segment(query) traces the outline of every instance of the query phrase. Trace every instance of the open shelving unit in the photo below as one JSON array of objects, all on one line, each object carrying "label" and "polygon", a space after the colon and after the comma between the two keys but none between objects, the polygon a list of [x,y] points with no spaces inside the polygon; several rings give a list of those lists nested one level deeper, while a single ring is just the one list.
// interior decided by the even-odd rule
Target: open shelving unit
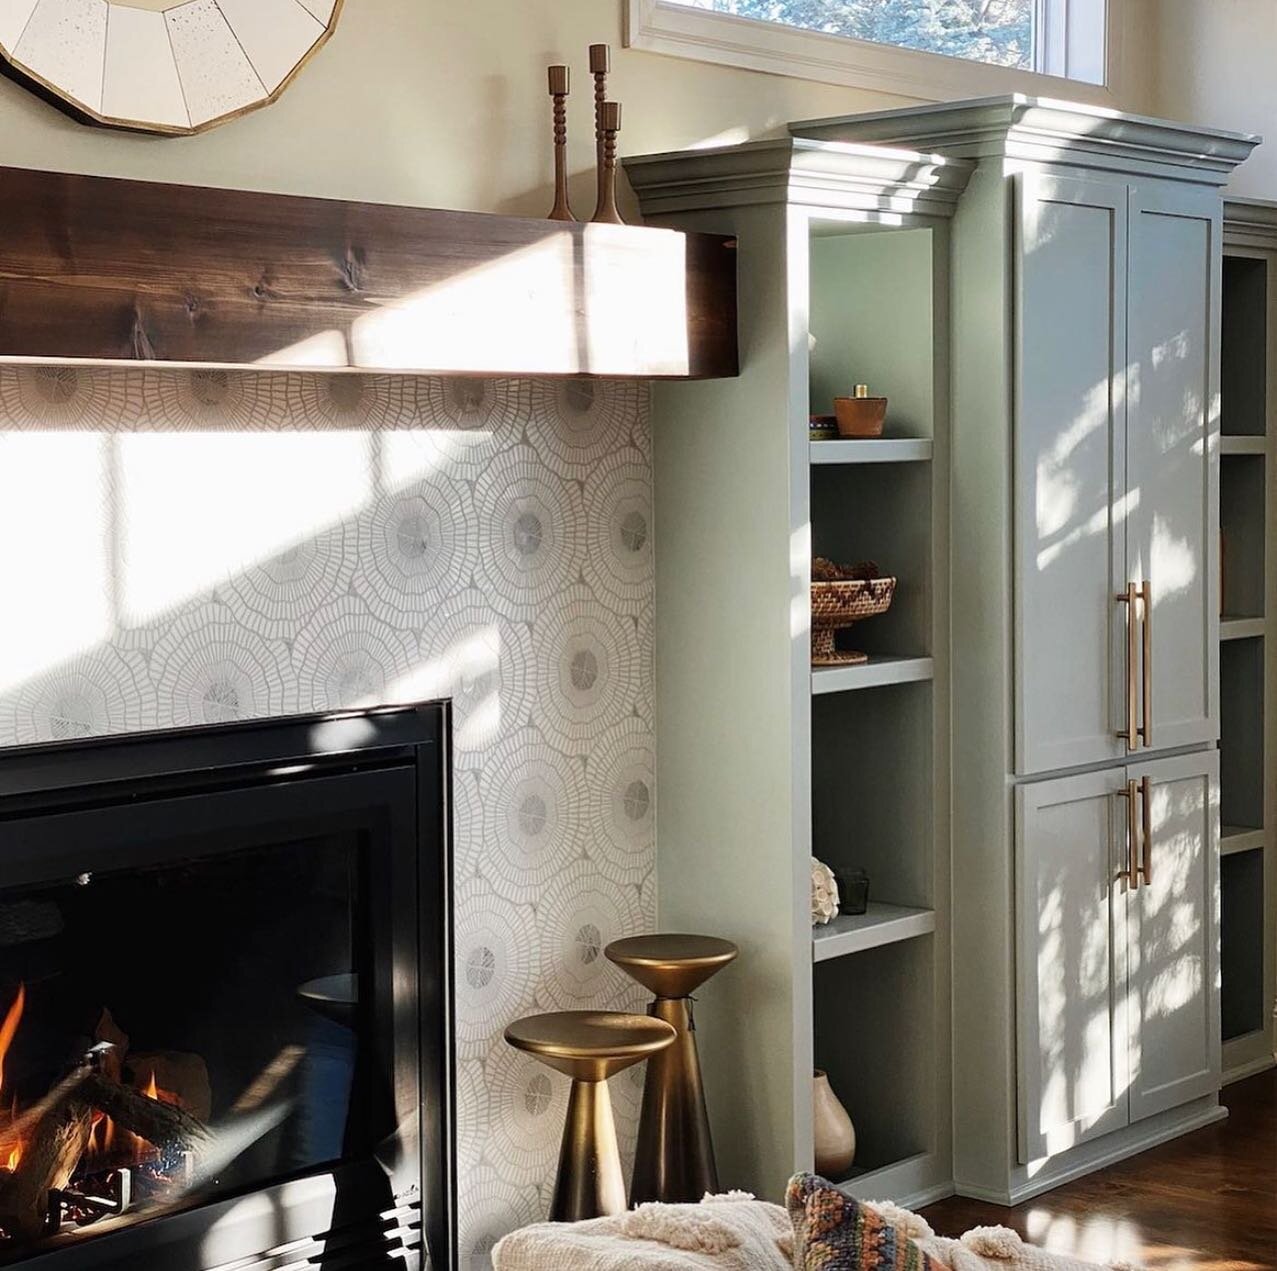
[{"label": "open shelving unit", "polygon": [[[831,412],[833,398],[861,382],[890,402],[882,439],[811,442],[810,501],[812,552],[846,565],[869,559],[898,580],[891,610],[840,634],[840,643],[869,654],[865,664],[812,670],[811,783],[813,854],[835,869],[864,869],[870,878],[870,904],[865,915],[843,915],[812,931],[814,1056],[858,1128],[858,1166],[842,1183],[860,1196],[924,1192],[948,1143],[937,1117],[948,1109],[947,941],[947,654],[943,638],[948,563],[935,528],[947,522],[947,437],[942,429],[945,401],[943,229],[822,219],[810,223],[809,372],[811,414]],[[899,1061],[900,1038],[909,1038],[910,1059]]]},{"label": "open shelving unit", "polygon": [[1277,209],[1267,204],[1226,202],[1222,305],[1220,488],[1221,557],[1220,690],[1220,897],[1221,1021],[1224,1081],[1236,1080],[1273,1065],[1277,1000],[1277,858],[1274,835],[1275,792],[1272,772],[1277,752],[1274,713],[1277,596],[1269,552],[1277,502],[1274,498],[1274,440],[1277,423]]},{"label": "open shelving unit", "polygon": [[[721,1176],[773,1200],[791,1173],[814,1166],[812,1069],[823,1068],[857,1128],[859,1153],[847,1190],[919,1206],[953,1191],[950,942],[948,542],[949,220],[973,168],[964,160],[790,138],[625,161],[648,223],[734,235],[740,256],[742,375],[660,398],[653,459],[663,565],[657,576],[658,780],[662,789],[658,914],[662,927],[727,935],[748,950],[749,974],[719,976],[696,1016]],[[847,564],[870,560],[898,581],[890,612],[858,624],[840,638],[869,656],[862,664],[813,669],[810,656],[810,562],[816,554]],[[890,399],[885,436],[812,442],[808,420],[859,383]],[[869,911],[813,932],[810,907],[812,855],[835,868],[863,869],[870,878]],[[742,1095],[717,1106],[717,1089]]]}]

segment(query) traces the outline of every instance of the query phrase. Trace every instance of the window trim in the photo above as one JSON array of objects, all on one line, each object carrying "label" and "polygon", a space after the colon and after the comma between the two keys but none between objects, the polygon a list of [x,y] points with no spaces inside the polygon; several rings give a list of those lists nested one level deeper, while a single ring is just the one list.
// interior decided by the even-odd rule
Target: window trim
[{"label": "window trim", "polygon": [[813,31],[682,5],[666,0],[625,0],[625,47],[780,75],[866,89],[928,102],[938,102],[1014,91],[1111,107],[1116,104],[1115,70],[1121,66],[1119,0],[1038,0],[1039,28],[1045,34],[1045,58],[1062,70],[1067,59],[1067,46],[1080,20],[1074,5],[1090,9],[1080,21],[1104,22],[1105,83],[1100,84],[1049,73],[997,66],[962,58]]}]

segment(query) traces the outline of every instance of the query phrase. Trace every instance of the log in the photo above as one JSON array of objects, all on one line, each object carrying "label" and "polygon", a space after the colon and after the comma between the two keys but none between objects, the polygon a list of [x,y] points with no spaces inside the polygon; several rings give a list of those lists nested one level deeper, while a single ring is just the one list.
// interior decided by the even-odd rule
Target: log
[{"label": "log", "polygon": [[23,1146],[22,1155],[14,1171],[0,1173],[0,1227],[11,1239],[28,1240],[37,1238],[43,1230],[49,1213],[50,1191],[67,1187],[87,1148],[92,1128],[92,1111],[78,1095],[64,1100],[36,1124]]},{"label": "log", "polygon": [[93,1108],[110,1117],[118,1128],[132,1133],[161,1149],[173,1148],[198,1154],[212,1146],[215,1137],[205,1125],[180,1107],[155,1100],[136,1090],[112,1081],[104,1073],[94,1072],[85,1080],[82,1097]]}]

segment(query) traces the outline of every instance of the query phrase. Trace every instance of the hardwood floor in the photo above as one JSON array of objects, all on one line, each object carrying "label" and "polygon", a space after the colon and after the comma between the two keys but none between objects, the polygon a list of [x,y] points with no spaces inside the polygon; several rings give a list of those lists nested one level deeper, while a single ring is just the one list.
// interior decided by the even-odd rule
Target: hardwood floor
[{"label": "hardwood floor", "polygon": [[1154,1271],[1271,1271],[1277,1267],[1277,1074],[1276,1070],[1226,1088],[1223,1098],[1231,1113],[1225,1121],[1057,1189],[1009,1210],[962,1198],[952,1198],[922,1211],[938,1234],[955,1236],[976,1225],[1009,1225],[1032,1243],[1096,1262],[1130,1260]]}]

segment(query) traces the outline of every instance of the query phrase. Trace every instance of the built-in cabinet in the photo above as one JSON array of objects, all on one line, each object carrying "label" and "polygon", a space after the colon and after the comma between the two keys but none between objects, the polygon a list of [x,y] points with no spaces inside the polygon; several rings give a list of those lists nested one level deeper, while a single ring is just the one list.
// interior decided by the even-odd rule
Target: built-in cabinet
[{"label": "built-in cabinet", "polygon": [[[792,140],[634,160],[626,166],[648,217],[683,228],[733,232],[739,240],[743,373],[739,382],[684,388],[657,403],[654,451],[665,585],[658,570],[657,651],[662,799],[660,922],[737,936],[744,973],[724,1016],[697,1015],[712,1078],[737,1090],[730,1118],[717,1120],[730,1182],[770,1193],[811,1159],[810,1065],[826,1066],[863,1132],[865,1176],[842,1180],[850,1191],[916,1201],[948,1191],[1010,1202],[1221,1116],[1220,813],[1229,808],[1229,754],[1216,749],[1235,663],[1220,654],[1221,185],[1256,139],[1015,97],[794,124]],[[867,666],[811,673],[807,659],[811,552],[886,560],[903,578],[894,614],[864,627]],[[807,865],[811,853],[868,859],[883,890],[879,912],[811,939]],[[806,444],[806,415],[854,377],[899,403],[882,441]],[[1249,541],[1224,535],[1225,590],[1232,551],[1254,557]],[[789,1037],[791,1045],[752,1047],[748,1035]]]},{"label": "built-in cabinet", "polygon": [[952,566],[955,1187],[962,1193],[1010,1202],[1221,1116],[1220,885],[1220,352],[1223,182],[1257,140],[1017,97],[797,124],[797,134],[833,141],[908,145],[977,164],[953,220]]}]

